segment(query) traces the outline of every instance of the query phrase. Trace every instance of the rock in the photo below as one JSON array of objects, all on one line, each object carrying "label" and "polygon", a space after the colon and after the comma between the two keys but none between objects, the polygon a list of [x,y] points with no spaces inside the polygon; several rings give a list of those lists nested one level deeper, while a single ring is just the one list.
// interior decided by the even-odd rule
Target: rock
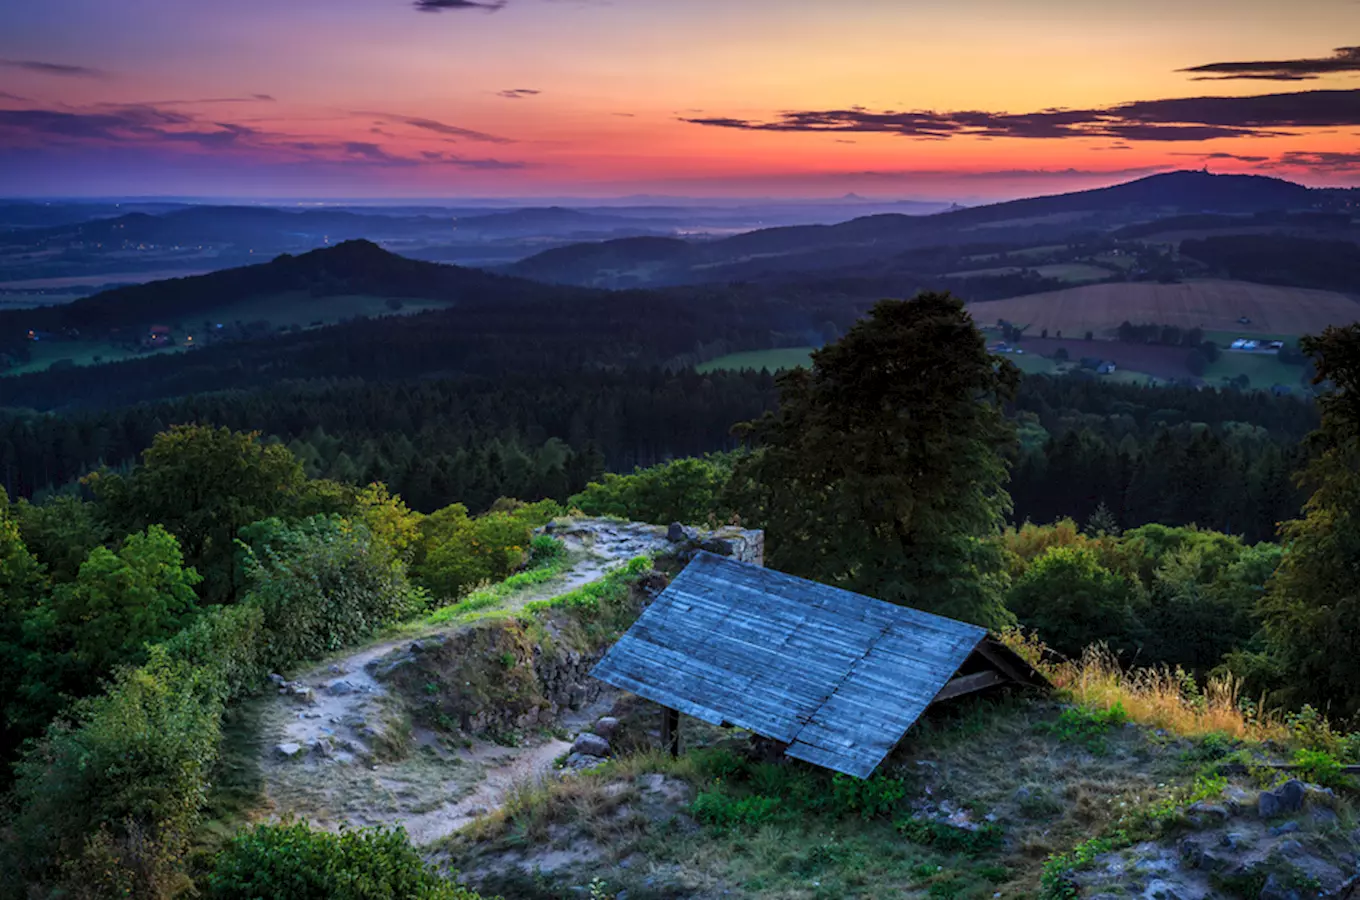
[{"label": "rock", "polygon": [[608,740],[612,739],[616,733],[619,727],[619,722],[617,718],[611,717],[601,717],[594,725],[592,729],[593,733]]},{"label": "rock", "polygon": [[1307,792],[1305,785],[1297,779],[1292,779],[1269,791],[1262,792],[1258,799],[1258,814],[1264,820],[1295,812],[1301,809]]},{"label": "rock", "polygon": [[669,527],[667,533],[667,539],[673,543],[681,543],[693,538],[692,532],[679,522],[673,522]]},{"label": "rock", "polygon": [[336,696],[341,696],[350,695],[358,692],[358,688],[352,682],[342,680],[333,682],[326,687],[329,694]]},{"label": "rock", "polygon": [[1318,806],[1310,809],[1310,816],[1314,824],[1321,826],[1328,826],[1335,825],[1338,821],[1338,814],[1328,807]]},{"label": "rock", "polygon": [[1240,814],[1245,810],[1256,805],[1256,797],[1252,793],[1236,784],[1229,784],[1224,790],[1222,796],[1224,802],[1231,813],[1235,815]]},{"label": "rock", "polygon": [[588,689],[579,683],[574,683],[566,689],[567,702],[568,707],[573,710],[578,710],[588,701]]},{"label": "rock", "polygon": [[286,681],[282,675],[276,673],[272,673],[267,676],[267,680],[272,684],[278,687],[281,687],[285,685]]},{"label": "rock", "polygon": [[1277,847],[1277,851],[1281,854],[1292,859],[1296,859],[1306,854],[1304,846],[1298,841],[1291,838],[1280,843]]},{"label": "rock", "polygon": [[1272,873],[1267,879],[1259,895],[1259,900],[1302,900],[1302,896],[1299,890],[1285,886],[1279,876]]},{"label": "rock", "polygon": [[320,758],[326,758],[330,756],[330,749],[325,741],[318,740],[310,745],[309,751],[311,755]]},{"label": "rock", "polygon": [[573,755],[580,754],[598,757],[606,757],[610,755],[611,749],[609,742],[599,734],[583,733],[577,737],[572,746],[571,751]]},{"label": "rock", "polygon": [[289,759],[297,757],[301,753],[302,749],[300,744],[291,742],[276,744],[275,751],[276,755],[282,758]]},{"label": "rock", "polygon": [[422,653],[424,651],[425,647],[424,643],[418,640],[410,643],[408,647],[409,652],[416,654]]},{"label": "rock", "polygon": [[346,670],[342,668],[339,664],[332,664],[329,668],[330,673],[336,675],[343,675],[348,674]]},{"label": "rock", "polygon": [[1300,824],[1296,821],[1290,821],[1271,828],[1269,833],[1273,836],[1280,836],[1297,832],[1300,830]]},{"label": "rock", "polygon": [[1242,836],[1236,833],[1229,832],[1222,835],[1219,842],[1222,847],[1231,850],[1237,850],[1241,845]]},{"label": "rock", "polygon": [[1199,801],[1189,806],[1186,811],[1188,818],[1199,827],[1207,827],[1226,821],[1230,816],[1229,810],[1225,806],[1207,801]]},{"label": "rock", "polygon": [[733,556],[736,550],[736,547],[733,541],[719,538],[712,538],[701,543],[700,548],[707,552],[722,556]]},{"label": "rock", "polygon": [[606,761],[604,758],[588,754],[577,753],[573,753],[568,756],[563,766],[570,770],[578,771],[593,768],[602,764]]}]

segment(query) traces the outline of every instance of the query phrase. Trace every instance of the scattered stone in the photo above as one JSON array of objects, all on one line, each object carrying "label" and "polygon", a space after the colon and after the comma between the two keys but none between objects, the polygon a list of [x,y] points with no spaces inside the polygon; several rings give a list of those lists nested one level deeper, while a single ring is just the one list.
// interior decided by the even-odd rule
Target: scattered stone
[{"label": "scattered stone", "polygon": [[572,746],[571,751],[573,755],[580,754],[598,757],[606,757],[610,755],[611,749],[609,742],[599,734],[583,733],[577,737]]},{"label": "scattered stone", "polygon": [[287,680],[281,675],[276,673],[272,673],[267,676],[268,681],[278,687],[284,686]]},{"label": "scattered stone", "polygon": [[330,756],[330,750],[325,741],[318,740],[311,744],[309,749],[310,755],[320,758],[326,758]]},{"label": "scattered stone", "polygon": [[329,668],[330,673],[336,675],[343,675],[348,674],[346,670],[342,668],[339,664],[332,664]]},{"label": "scattered stone", "polygon": [[1296,821],[1290,821],[1277,826],[1270,828],[1270,834],[1273,836],[1280,836],[1297,832],[1300,830],[1300,824]]},{"label": "scattered stone", "polygon": [[1287,887],[1281,880],[1278,875],[1272,873],[1267,879],[1259,895],[1260,900],[1302,900],[1302,894],[1298,889]]},{"label": "scattered stone", "polygon": [[1188,818],[1198,827],[1212,826],[1227,820],[1230,816],[1230,812],[1225,806],[1207,801],[1199,801],[1189,806],[1186,811]]},{"label": "scattered stone", "polygon": [[329,694],[336,696],[341,696],[350,695],[355,693],[359,690],[350,681],[334,681],[326,687]]},{"label": "scattered stone", "polygon": [[1304,783],[1296,779],[1292,779],[1272,790],[1262,792],[1258,799],[1258,815],[1263,819],[1268,819],[1298,811],[1302,808],[1307,791]]},{"label": "scattered stone", "polygon": [[579,771],[593,768],[602,764],[606,761],[604,758],[588,754],[578,753],[574,752],[568,756],[564,764],[564,768],[575,771]]},{"label": "scattered stone", "polygon": [[417,654],[422,653],[425,649],[425,644],[421,641],[417,640],[412,642],[407,646],[410,653]]},{"label": "scattered stone", "polygon": [[607,740],[612,739],[616,733],[619,727],[619,722],[617,718],[611,717],[601,717],[594,725],[592,729],[593,733]]},{"label": "scattered stone", "polygon": [[1256,796],[1247,790],[1236,784],[1229,784],[1223,792],[1222,798],[1231,813],[1235,815],[1240,814],[1245,810],[1256,805]]},{"label": "scattered stone", "polygon": [[1289,858],[1296,859],[1306,854],[1304,846],[1298,841],[1291,838],[1280,843],[1276,848],[1279,853]]},{"label": "scattered stone", "polygon": [[275,748],[276,755],[282,758],[289,759],[297,757],[302,749],[301,744],[290,742],[277,744]]}]

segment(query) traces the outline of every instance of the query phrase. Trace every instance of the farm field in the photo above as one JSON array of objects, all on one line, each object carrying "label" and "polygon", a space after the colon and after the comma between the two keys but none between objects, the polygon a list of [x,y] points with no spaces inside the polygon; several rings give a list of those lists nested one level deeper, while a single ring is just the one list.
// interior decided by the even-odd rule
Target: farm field
[{"label": "farm field", "polygon": [[159,353],[179,352],[182,347],[168,347],[149,352],[141,352],[130,349],[125,345],[106,341],[65,341],[51,340],[30,344],[31,360],[8,370],[0,371],[0,377],[43,371],[59,360],[70,360],[75,366],[87,366],[112,363]]},{"label": "farm field", "polygon": [[366,295],[352,295],[315,297],[301,291],[283,294],[264,296],[232,304],[225,308],[194,316],[195,321],[249,322],[263,320],[277,327],[306,326],[318,321],[329,324],[356,317],[376,317],[388,315],[407,315],[446,307],[450,304],[427,300],[400,299],[401,309],[394,310],[388,305],[389,298]]},{"label": "farm field", "polygon": [[[1073,283],[1078,283],[1104,280],[1116,273],[1111,270],[1092,265],[1079,263],[1058,263],[1028,268],[1043,277]],[[984,269],[970,270],[947,273],[946,277],[964,279],[975,277],[1012,275],[1021,272],[1023,267],[1013,266],[1005,266]]]},{"label": "farm field", "polygon": [[808,366],[811,354],[816,348],[808,346],[804,347],[740,352],[713,359],[698,366],[697,371],[702,374],[721,370],[767,369],[772,372],[783,369]]},{"label": "farm field", "polygon": [[[1294,335],[1316,332],[1330,324],[1346,324],[1360,319],[1360,303],[1334,292],[1220,280],[1209,280],[1172,284],[1146,283],[1113,283],[1092,285],[968,305],[977,321],[989,324],[1003,318],[1036,333],[1044,329],[1078,336],[1090,330],[1098,336],[1108,335],[1123,322],[1166,324],[1187,328],[1199,327],[1209,331],[1232,331],[1244,335]],[[1245,315],[1252,323],[1240,326],[1236,320]]]}]

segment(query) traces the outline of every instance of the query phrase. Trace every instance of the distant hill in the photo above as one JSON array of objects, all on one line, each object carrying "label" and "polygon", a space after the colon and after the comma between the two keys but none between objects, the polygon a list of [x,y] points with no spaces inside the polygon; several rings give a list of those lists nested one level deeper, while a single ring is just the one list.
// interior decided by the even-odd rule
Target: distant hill
[{"label": "distant hill", "polygon": [[236,304],[271,295],[302,292],[315,297],[320,308],[328,296],[365,295],[387,298],[436,300],[453,304],[472,298],[546,298],[562,292],[539,283],[469,268],[412,260],[388,252],[368,241],[357,240],[295,256],[284,254],[269,263],[115,289],[60,306],[37,309],[0,312],[0,333],[31,329],[97,331],[164,320],[184,320],[210,311],[219,314]]},{"label": "distant hill", "polygon": [[193,206],[157,215],[140,212],[104,219],[0,233],[0,247],[63,245],[76,241],[97,244],[144,243],[148,244],[190,246],[197,244],[246,243],[277,245],[329,238],[334,242],[377,235],[424,234],[435,228],[451,229],[453,223],[449,217],[414,216],[402,217],[326,210],[288,211],[273,208],[238,206]]},{"label": "distant hill", "polygon": [[930,216],[885,214],[862,217],[836,225],[794,226],[759,230],[712,242],[688,242],[688,250],[672,242],[609,242],[604,245],[569,246],[531,257],[509,267],[509,273],[555,282],[597,286],[656,285],[768,278],[795,272],[856,266],[919,247],[976,243],[1067,241],[1077,236],[1103,234],[1120,227],[1162,217],[1209,213],[1230,214],[1305,207],[1312,201],[1310,189],[1290,182],[1261,176],[1215,175],[1202,172],[1171,172],[1105,188],[948,211]]}]

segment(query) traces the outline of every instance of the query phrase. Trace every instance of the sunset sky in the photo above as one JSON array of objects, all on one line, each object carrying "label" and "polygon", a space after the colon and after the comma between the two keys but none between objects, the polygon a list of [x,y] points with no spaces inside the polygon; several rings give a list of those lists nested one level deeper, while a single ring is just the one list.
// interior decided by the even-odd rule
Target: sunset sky
[{"label": "sunset sky", "polygon": [[1360,4],[1355,0],[834,0],[234,0],[228,4],[194,0],[0,0],[0,194],[13,196],[384,197],[485,197],[666,195],[803,197],[844,195],[975,201],[1098,186],[1174,167],[1273,174],[1315,185],[1360,185]]}]

